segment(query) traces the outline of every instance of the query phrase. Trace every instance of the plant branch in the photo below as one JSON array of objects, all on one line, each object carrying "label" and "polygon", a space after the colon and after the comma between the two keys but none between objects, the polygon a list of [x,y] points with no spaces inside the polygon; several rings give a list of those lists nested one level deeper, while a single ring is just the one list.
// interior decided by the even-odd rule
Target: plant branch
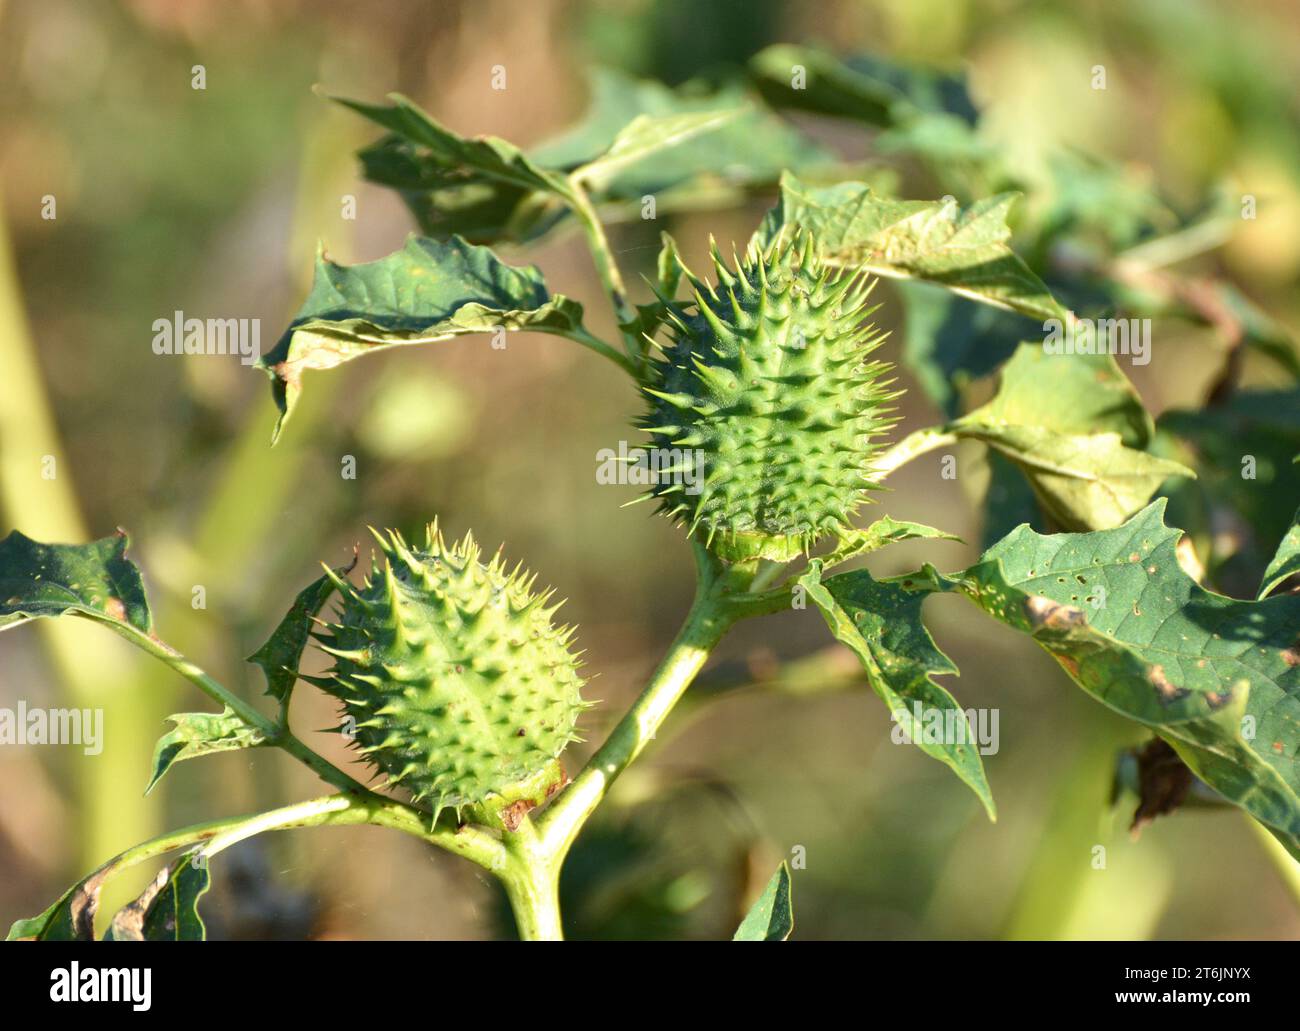
[{"label": "plant branch", "polygon": [[633,360],[627,355],[621,353],[605,341],[593,335],[582,326],[577,327],[563,334],[566,337],[612,361],[625,371],[634,377],[639,375],[637,367]]},{"label": "plant branch", "polygon": [[956,435],[947,431],[945,427],[928,427],[914,432],[881,454],[874,464],[875,471],[883,478],[887,476],[901,466],[925,453],[940,448],[954,445],[958,439]]},{"label": "plant branch", "polygon": [[235,695],[183,655],[160,640],[125,626],[120,632],[143,650],[157,658],[189,680],[215,701],[229,708],[244,721],[263,735],[265,743],[281,749],[308,767],[325,781],[340,789],[357,803],[369,806],[373,818],[365,821],[406,831],[447,850],[464,856],[490,869],[502,862],[504,848],[496,838],[482,830],[468,825],[454,829],[434,827],[432,815],[409,804],[380,795],[328,761],[291,733],[287,727],[265,715]]},{"label": "plant branch", "polygon": [[752,576],[752,570],[734,570],[726,575],[697,543],[696,552],[699,575],[695,599],[678,634],[641,695],[571,783],[536,821],[544,855],[562,858],[593,811],[608,792],[614,780],[644,750],[695,677],[722,636],[738,619],[778,609],[782,592],[741,597],[739,593],[729,593],[739,574]]},{"label": "plant branch", "polygon": [[372,794],[366,786],[329,762],[293,735],[287,727],[265,715],[231,692],[182,654],[158,638],[127,628],[119,631],[139,647],[164,663],[193,683],[215,701],[229,708],[247,724],[260,732],[268,744],[282,749],[309,767],[328,783],[344,790]]},{"label": "plant branch", "polygon": [[320,826],[373,825],[400,830],[464,856],[490,869],[503,865],[505,848],[493,837],[470,827],[458,831],[432,831],[409,806],[369,793],[362,795],[346,792],[316,798],[260,813],[226,818],[196,824],[163,834],[124,851],[103,864],[81,883],[106,880],[109,876],[178,849],[201,844],[201,855],[210,856],[252,836],[269,831]]},{"label": "plant branch", "polygon": [[[616,319],[621,327],[634,321],[637,314],[630,301],[623,278],[599,216],[581,183],[570,178],[571,193],[568,199],[584,230],[598,275],[614,307]],[[622,330],[628,356],[638,369],[644,356],[641,341],[633,334]]]}]

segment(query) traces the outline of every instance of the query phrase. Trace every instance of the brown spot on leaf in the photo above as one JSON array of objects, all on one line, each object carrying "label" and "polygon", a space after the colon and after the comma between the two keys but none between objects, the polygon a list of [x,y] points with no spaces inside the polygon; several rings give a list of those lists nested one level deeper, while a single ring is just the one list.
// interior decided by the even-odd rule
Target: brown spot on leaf
[{"label": "brown spot on leaf", "polygon": [[1082,609],[1057,602],[1045,596],[1033,594],[1025,603],[1025,609],[1034,630],[1045,628],[1055,630],[1065,630],[1086,625],[1086,615]]},{"label": "brown spot on leaf", "polygon": [[1162,665],[1156,664],[1148,669],[1148,678],[1155,689],[1158,697],[1162,703],[1167,705],[1186,696],[1190,691],[1178,687],[1171,682],[1166,675]]},{"label": "brown spot on leaf", "polygon": [[1167,814],[1178,808],[1184,800],[1194,781],[1193,773],[1163,739],[1154,738],[1137,754],[1139,803],[1135,811],[1130,829],[1135,839],[1143,828],[1158,816]]},{"label": "brown spot on leaf", "polygon": [[125,622],[127,617],[127,613],[125,605],[122,600],[114,596],[110,596],[104,601],[103,609],[107,615],[114,619]]},{"label": "brown spot on leaf", "polygon": [[1058,662],[1070,675],[1076,679],[1078,678],[1080,669],[1078,661],[1068,656],[1061,654],[1055,654],[1055,657]]},{"label": "brown spot on leaf", "polygon": [[117,913],[112,922],[112,930],[115,940],[138,941],[144,940],[144,921],[149,907],[168,881],[172,871],[172,867],[164,867],[145,890],[140,897],[128,904]]}]

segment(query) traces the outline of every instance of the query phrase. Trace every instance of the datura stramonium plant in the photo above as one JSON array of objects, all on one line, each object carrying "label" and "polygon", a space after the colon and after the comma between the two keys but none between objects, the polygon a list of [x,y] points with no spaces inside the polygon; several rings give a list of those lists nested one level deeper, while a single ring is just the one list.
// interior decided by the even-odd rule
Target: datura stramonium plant
[{"label": "datura stramonium plant", "polygon": [[360,586],[331,573],[339,598],[337,619],[316,634],[321,648],[335,660],[335,669],[315,682],[343,703],[357,749],[396,785],[431,808],[434,820],[446,808],[482,818],[493,810],[509,825],[564,783],[557,757],[575,736],[575,724],[583,707],[578,656],[568,648],[574,630],[551,622],[559,604],[547,606],[553,592],[533,593],[534,578],[517,567],[509,573],[499,553],[485,564],[471,535],[449,548],[435,525],[429,526],[424,548],[412,548],[397,532],[375,533],[383,556]]},{"label": "datura stramonium plant", "polygon": [[[106,625],[204,691],[219,710],[178,713],[154,750],[150,787],[177,763],[239,749],[278,748],[314,771],[334,791],[265,812],[196,824],[137,845],[102,864],[42,913],[14,923],[10,938],[94,939],[99,888],[109,874],[184,848],[138,900],[117,913],[107,930],[112,940],[203,938],[198,902],[211,883],[207,859],[265,830],[364,823],[398,830],[472,861],[498,878],[523,939],[562,938],[559,885],[566,858],[618,780],[653,743],[729,631],[742,621],[810,607],[855,655],[900,737],[952,770],[993,819],[997,811],[981,757],[998,750],[936,678],[956,673],[921,619],[928,595],[955,594],[1048,651],[1081,688],[1149,733],[1190,785],[1193,777],[1248,812],[1278,842],[1288,884],[1300,849],[1300,641],[1300,516],[1291,522],[1251,601],[1219,594],[1183,570],[1185,537],[1165,521],[1165,484],[1195,471],[1147,450],[1154,423],[1111,352],[1059,352],[1031,339],[1007,359],[992,401],[880,448],[898,392],[871,321],[872,275],[917,282],[966,302],[1033,319],[1073,317],[1012,248],[1008,194],[967,205],[883,196],[866,182],[804,183],[790,172],[742,258],[712,249],[711,272],[695,276],[666,232],[657,267],[657,302],[635,306],[601,213],[632,214],[625,202],[671,174],[654,156],[700,136],[688,166],[716,147],[721,170],[730,133],[764,132],[775,112],[738,129],[744,108],[639,115],[594,154],[566,146],[552,164],[494,137],[463,138],[397,95],[390,106],[346,102],[389,134],[363,153],[367,169],[401,190],[427,232],[379,260],[345,266],[319,252],[312,290],[273,349],[260,358],[284,426],[311,376],[377,351],[491,332],[494,362],[511,360],[499,338],[512,331],[563,338],[613,363],[642,397],[649,464],[634,479],[690,537],[696,588],[681,628],[630,704],[588,753],[563,755],[586,705],[571,629],[552,623],[556,608],[529,576],[481,553],[470,536],[449,547],[433,525],[418,547],[387,531],[364,580],[333,569],[306,586],[251,661],[262,669],[274,707],[224,686],[159,637],[124,534],[81,545],[42,544],[16,532],[0,540],[0,631],[37,618],[77,615]],[[1039,502],[1044,519],[1076,531],[1040,535],[1026,522],[992,545],[973,566],[943,574],[935,564],[885,579],[846,564],[904,540],[957,541],[942,529],[885,515],[862,527],[856,513],[899,466],[958,443],[992,448]],[[510,264],[456,228],[494,243],[534,241],[564,221],[581,226],[618,335],[603,339],[583,304],[549,289],[540,268]],[[337,766],[289,726],[297,680],[312,682],[343,706],[342,732],[364,760]],[[791,933],[791,870],[781,866],[736,931],[737,940],[782,940]],[[599,840],[565,886],[583,917],[611,909]],[[928,292],[901,311],[920,340],[950,308]],[[335,663],[324,676],[301,671],[311,632]],[[662,780],[654,775],[626,786],[619,821]],[[933,391],[944,339],[914,372]],[[469,203],[457,183],[488,189],[490,203]],[[1277,471],[1293,468],[1290,443],[1269,458]],[[973,400],[955,383],[944,404]],[[628,926],[620,912],[597,935]],[[1268,409],[1275,393],[1240,403]]]},{"label": "datura stramonium plant", "polygon": [[714,286],[678,265],[693,291],[693,304],[666,300],[670,337],[645,389],[652,407],[641,423],[659,449],[683,454],[678,464],[663,468],[652,491],[666,511],[725,560],[762,558],[784,561],[808,551],[819,538],[850,528],[853,514],[874,487],[872,472],[877,437],[892,424],[887,403],[899,394],[889,390],[888,363],[867,359],[885,337],[864,320],[879,306],[866,306],[874,281],[825,265],[811,233],[779,234],[764,250],[754,245],[730,269],[713,246]]}]

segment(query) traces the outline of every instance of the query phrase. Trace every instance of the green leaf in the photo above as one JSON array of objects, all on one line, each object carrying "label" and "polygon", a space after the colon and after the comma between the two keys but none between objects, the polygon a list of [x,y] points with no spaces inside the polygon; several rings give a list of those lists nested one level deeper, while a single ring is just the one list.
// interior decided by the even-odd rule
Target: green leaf
[{"label": "green leaf", "polygon": [[117,912],[104,940],[119,941],[206,941],[206,928],[198,910],[198,899],[209,890],[211,881],[206,857],[192,852],[181,857],[169,867],[163,869],[140,897]]},{"label": "green leaf", "polygon": [[653,161],[638,161],[604,182],[597,199],[638,200],[648,194],[658,195],[660,212],[671,209],[674,200],[666,194],[688,199],[722,183],[747,189],[775,182],[784,169],[801,169],[834,163],[835,156],[753,101],[751,93],[733,83],[709,92],[695,88],[694,84],[675,90],[653,80],[639,80],[612,69],[597,69],[592,76],[590,106],[582,121],[571,130],[531,151],[534,160],[545,167],[576,169],[609,150],[628,124],[641,116],[667,118],[745,108],[718,128],[657,153]]},{"label": "green leaf", "polygon": [[1059,238],[1069,238],[1075,247],[1090,245],[1107,254],[1136,244],[1140,239],[1163,236],[1178,227],[1178,217],[1157,190],[1148,169],[1105,159],[1078,149],[1069,147],[1047,153],[1046,179],[1036,193],[1036,214],[1033,232],[1036,253],[1042,253]]},{"label": "green leaf", "polygon": [[518,147],[497,137],[487,136],[468,138],[458,135],[440,124],[408,98],[395,93],[388,96],[391,106],[378,106],[341,98],[333,99],[394,133],[399,137],[422,149],[436,165],[446,173],[468,179],[481,177],[527,190],[547,191],[567,199],[573,195],[564,175],[536,164]]},{"label": "green leaf", "polygon": [[[511,144],[496,138],[465,139],[440,125],[408,100],[395,96],[392,108],[343,101],[391,133],[359,153],[367,179],[398,190],[426,235],[460,235],[478,242],[534,241],[567,217],[574,199],[568,175],[584,166],[596,201],[639,201],[647,194],[656,194],[660,213],[678,206],[695,208],[737,203],[745,190],[774,182],[783,169],[833,163],[834,155],[816,145],[772,113],[753,104],[748,92],[734,84],[707,93],[691,87],[678,90],[603,68],[593,75],[590,108],[579,125],[526,155]],[[710,124],[726,112],[734,117]]]},{"label": "green leaf", "polygon": [[787,864],[783,862],[766,886],[762,894],[744,918],[734,936],[733,941],[786,941],[793,931],[793,918],[791,902],[791,875]]},{"label": "green leaf", "polygon": [[[196,862],[190,852],[161,872],[140,898],[117,913],[104,940],[203,940],[204,926],[197,912],[197,900],[210,886],[206,860]],[[95,916],[103,886],[130,853],[122,853],[71,888],[38,917],[17,920],[11,927],[6,940],[75,941],[93,941]]]},{"label": "green leaf", "polygon": [[423,233],[440,238],[458,235],[477,243],[515,242],[522,243],[537,239],[564,220],[570,212],[567,201],[550,191],[536,190],[479,174],[466,174],[462,169],[444,164],[408,139],[390,134],[358,152],[366,180],[395,189],[410,209]]},{"label": "green leaf", "polygon": [[[798,582],[818,607],[835,637],[855,651],[876,694],[885,702],[895,723],[922,751],[947,765],[975,792],[991,819],[996,819],[996,811],[973,729],[955,699],[932,679],[932,674],[955,674],[958,670],[938,648],[922,623],[923,594],[911,592],[895,584],[875,581],[864,569],[821,580],[821,564],[815,559]],[[940,715],[953,734],[929,734],[927,722]]]},{"label": "green leaf", "polygon": [[151,634],[151,617],[139,569],[125,556],[130,542],[125,531],[84,545],[41,544],[15,530],[0,542],[0,632],[29,619],[73,614],[100,621],[131,632]]},{"label": "green leaf", "polygon": [[[290,608],[268,640],[245,661],[258,665],[262,669],[267,681],[266,693],[279,703],[283,723],[293,688],[298,678],[298,668],[316,618],[335,590],[334,579],[327,573],[299,592]],[[355,555],[352,564],[333,569],[334,577],[346,576],[356,564]]]},{"label": "green leaf", "polygon": [[188,713],[174,714],[166,718],[176,726],[159,739],[155,747],[150,780],[146,789],[147,795],[174,763],[209,754],[259,746],[266,743],[266,737],[260,730],[247,724],[229,708],[225,707],[222,713]]},{"label": "green leaf", "polygon": [[1044,511],[1062,528],[1101,528],[1117,526],[1143,506],[1169,476],[1194,476],[1191,470],[1178,463],[1125,447],[1118,434],[1063,435],[1040,427],[992,427],[976,422],[961,422],[955,427],[961,435],[984,442],[1015,462],[1029,480]]},{"label": "green leaf", "polygon": [[1027,317],[962,298],[945,288],[918,281],[898,281],[895,287],[904,307],[903,364],[914,374],[923,392],[951,418],[961,415],[963,395],[972,382],[992,373],[1010,358],[1020,343],[1040,330],[1039,324]]},{"label": "green leaf", "polygon": [[1163,736],[1202,780],[1282,835],[1296,849],[1300,825],[1300,596],[1288,595],[1243,602],[1206,591],[1182,570],[1175,552],[1181,532],[1164,524],[1165,502],[1161,498],[1119,528],[1086,533],[1042,535],[1022,526],[985,554],[977,565],[947,578],[932,570],[890,581],[907,590],[957,590],[1005,624],[1030,635],[1054,657],[1079,686],[1112,709]]},{"label": "green leaf", "polygon": [[979,548],[983,551],[995,544],[1022,523],[1028,524],[1039,530],[1047,529],[1031,484],[1015,464],[994,449],[987,449],[985,457],[988,470],[988,484],[983,502]]},{"label": "green leaf", "polygon": [[60,898],[37,917],[17,920],[11,927],[6,940],[33,939],[43,941],[94,941],[94,922],[102,886],[117,866],[115,861],[110,861],[82,881],[69,888]]},{"label": "green leaf", "polygon": [[1262,598],[1268,595],[1280,584],[1289,577],[1300,573],[1300,510],[1297,510],[1290,527],[1280,544],[1274,557],[1267,568],[1257,597]]},{"label": "green leaf", "polygon": [[1170,456],[1195,468],[1197,481],[1179,481],[1171,491],[1170,511],[1192,536],[1211,580],[1232,595],[1255,595],[1278,542],[1287,534],[1300,491],[1300,467],[1291,461],[1300,445],[1300,390],[1241,390],[1224,404],[1163,412],[1157,422]]},{"label": "green leaf", "polygon": [[743,107],[727,111],[690,112],[658,116],[640,114],[620,131],[604,153],[576,169],[571,176],[600,193],[618,176],[637,163],[666,149],[678,146],[690,139],[717,129],[743,113]]},{"label": "green leaf", "polygon": [[955,202],[895,200],[877,197],[865,183],[851,182],[811,189],[787,172],[781,179],[781,195],[776,207],[766,216],[756,235],[759,243],[767,243],[785,226],[799,226],[815,233],[827,262],[889,278],[916,279],[940,285],[962,296],[1038,319],[1069,320],[1069,314],[1051,295],[1044,284],[1009,247],[1008,212],[1017,195],[1005,194],[977,202],[962,211]]},{"label": "green leaf", "polygon": [[519,147],[494,136],[467,138],[445,128],[405,96],[390,94],[391,106],[372,105],[340,98],[335,100],[389,130],[391,134],[359,152],[366,176],[373,181],[398,189],[426,234],[448,236],[455,234],[492,242],[502,239],[526,240],[538,236],[562,219],[576,199],[564,173],[535,164]]},{"label": "green leaf", "polygon": [[854,529],[841,534],[834,550],[822,560],[824,568],[829,569],[858,556],[872,552],[893,543],[914,539],[936,539],[961,542],[961,538],[920,523],[895,520],[888,516],[880,518],[864,529]]},{"label": "green leaf", "polygon": [[990,426],[1036,426],[1062,434],[1114,433],[1125,446],[1142,449],[1150,443],[1154,424],[1129,380],[1120,369],[1112,355],[1100,354],[1049,354],[1041,342],[1022,342],[1002,371],[999,388],[993,399],[955,424],[970,422]]},{"label": "green leaf", "polygon": [[277,437],[301,393],[301,374],[308,369],[328,369],[365,354],[391,347],[426,343],[495,329],[539,331],[567,335],[580,329],[582,306],[560,295],[550,295],[537,267],[512,267],[501,262],[488,248],[475,246],[458,237],[446,242],[411,236],[402,250],[372,262],[343,267],[319,254],[311,293],[274,349],[258,362],[273,380],[273,394],[281,413]]},{"label": "green leaf", "polygon": [[1109,355],[1047,354],[1041,344],[1024,343],[1005,367],[997,395],[987,404],[947,426],[950,432],[983,442],[1014,462],[1026,476],[1045,512],[1063,529],[1099,529],[1117,526],[1144,505],[1168,477],[1196,475],[1181,464],[1137,449],[1150,439],[1151,424],[1132,387]]},{"label": "green leaf", "polygon": [[[764,97],[773,105],[858,120],[883,129],[905,124],[926,114],[947,114],[963,125],[972,126],[979,116],[967,89],[964,75],[946,73],[862,53],[841,59],[813,47],[779,44],[768,47],[750,59],[750,71]],[[803,69],[803,83],[798,89],[793,86],[795,68]]]}]

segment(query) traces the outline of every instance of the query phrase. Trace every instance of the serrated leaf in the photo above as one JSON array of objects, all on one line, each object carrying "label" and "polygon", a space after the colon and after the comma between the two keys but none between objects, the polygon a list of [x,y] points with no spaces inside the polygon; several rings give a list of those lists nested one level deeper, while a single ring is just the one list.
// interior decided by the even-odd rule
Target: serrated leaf
[{"label": "serrated leaf", "polygon": [[[317,616],[335,590],[334,580],[326,573],[298,593],[290,609],[265,643],[245,660],[262,668],[267,681],[266,693],[279,703],[283,723],[293,688],[298,678],[298,668]],[[356,563],[355,555],[351,564],[335,568],[333,572],[336,577],[346,576]]]},{"label": "serrated leaf", "polygon": [[[895,723],[922,751],[948,766],[975,792],[991,819],[996,819],[996,811],[973,729],[954,697],[932,679],[932,674],[955,674],[958,670],[938,648],[921,621],[924,596],[890,583],[876,581],[863,569],[821,580],[821,564],[815,560],[798,582],[818,607],[835,637],[856,653],[876,694],[885,702]],[[930,734],[926,725],[937,716],[955,733]]]},{"label": "serrated leaf", "polygon": [[960,437],[980,440],[1014,462],[1026,476],[1046,514],[1064,529],[1100,529],[1116,526],[1143,507],[1165,480],[1173,476],[1195,476],[1182,464],[1138,450],[1151,438],[1151,422],[1126,377],[1118,369],[1112,356],[1091,354],[1048,354],[1041,344],[1024,343],[1004,369],[999,390],[990,402],[947,426]]},{"label": "serrated leaf", "polygon": [[812,189],[787,172],[781,178],[781,194],[777,206],[766,216],[755,237],[761,245],[771,240],[782,228],[798,226],[814,232],[827,262],[889,278],[916,279],[940,285],[962,296],[1038,319],[1069,320],[1069,314],[1051,295],[1044,284],[1009,247],[1010,230],[1006,218],[1017,195],[1008,193],[976,202],[963,211],[955,202],[894,200],[876,196],[868,185],[856,181]]},{"label": "serrated leaf", "polygon": [[753,104],[751,94],[732,83],[707,93],[689,86],[675,90],[653,80],[639,80],[613,69],[598,69],[592,74],[590,107],[579,125],[530,152],[534,160],[545,167],[575,169],[606,152],[625,127],[640,116],[663,118],[745,108],[740,114],[714,130],[657,154],[655,160],[636,163],[607,180],[598,198],[636,200],[650,193],[661,197],[660,210],[669,208],[667,191],[683,197],[718,182],[749,188],[775,182],[784,168],[799,169],[834,162],[834,155],[761,106]]},{"label": "serrated leaf", "polygon": [[[680,206],[737,202],[736,191],[773,183],[783,169],[831,163],[835,158],[776,116],[752,104],[746,91],[732,84],[707,93],[691,88],[673,90],[652,80],[639,80],[612,69],[598,69],[592,77],[590,108],[577,126],[526,154],[505,141],[493,138],[465,139],[442,126],[408,100],[396,96],[392,107],[343,102],[389,130],[391,134],[359,152],[367,179],[398,190],[426,234],[444,237],[457,234],[479,242],[532,241],[569,217],[574,199],[567,176],[584,165],[596,164],[591,189],[596,201],[635,201],[654,193],[661,213]],[[673,146],[649,151],[634,145],[673,121],[677,129],[700,128],[700,136],[665,138]],[[732,121],[709,128],[706,120],[743,107]],[[620,155],[609,154],[621,135]],[[607,153],[615,160],[605,166],[600,157]]]},{"label": "serrated leaf", "polygon": [[150,780],[146,788],[146,794],[151,791],[162,777],[175,763],[209,754],[259,746],[266,743],[266,736],[259,730],[247,723],[226,706],[221,713],[184,713],[172,715],[166,718],[176,726],[159,739],[155,747]]},{"label": "serrated leaf", "polygon": [[886,516],[875,521],[864,529],[854,529],[841,533],[833,551],[822,559],[823,568],[830,569],[851,559],[874,551],[893,543],[914,539],[937,539],[961,543],[961,538],[920,523],[896,520]]},{"label": "serrated leaf", "polygon": [[713,131],[742,114],[745,108],[735,108],[731,110],[690,112],[657,116],[640,114],[620,131],[604,153],[574,170],[571,177],[586,184],[594,191],[601,192],[618,176],[637,163],[664,150],[678,146],[690,139]]},{"label": "serrated leaf", "polygon": [[463,137],[444,127],[408,98],[395,93],[389,95],[390,106],[373,105],[342,98],[334,98],[339,103],[353,110],[424,150],[435,163],[450,173],[469,178],[480,176],[527,190],[543,190],[567,198],[572,194],[564,175],[536,164],[519,148],[505,140],[493,136]]},{"label": "serrated leaf", "polygon": [[1024,472],[1045,512],[1062,528],[1104,528],[1117,526],[1145,504],[1165,480],[1172,476],[1194,476],[1191,470],[1178,463],[1124,446],[1118,434],[1065,435],[1039,427],[1010,426],[998,427],[963,421],[954,426],[961,436],[982,441],[1013,461]]},{"label": "serrated leaf", "polygon": [[763,892],[743,920],[733,937],[733,941],[786,941],[794,929],[791,898],[791,878],[788,865],[783,862],[766,886]]},{"label": "serrated leaf", "polygon": [[211,880],[206,857],[197,858],[191,853],[183,856],[170,866],[162,870],[141,896],[118,912],[105,935],[105,940],[122,941],[206,941],[206,927],[198,911],[198,899],[210,889]]},{"label": "serrated leaf", "polygon": [[258,362],[273,380],[273,395],[282,414],[275,434],[281,431],[301,391],[301,376],[306,369],[328,369],[360,356],[391,347],[427,343],[498,328],[567,334],[579,329],[583,312],[578,302],[549,293],[536,266],[515,267],[504,264],[486,247],[474,246],[457,237],[446,242],[411,236],[403,249],[373,262],[342,266],[319,254],[311,293],[274,349]]},{"label": "serrated leaf", "polygon": [[130,542],[125,531],[84,545],[42,544],[14,530],[0,542],[0,632],[30,619],[71,614],[85,617],[148,635],[151,631],[151,617],[139,569],[125,556]]},{"label": "serrated leaf", "polygon": [[482,175],[468,175],[461,169],[439,161],[423,148],[400,136],[391,134],[358,151],[365,179],[396,190],[413,214],[423,234],[444,239],[457,235],[476,243],[527,242],[538,238],[563,221],[570,212],[567,201],[553,192],[534,189]]},{"label": "serrated leaf", "polygon": [[1109,354],[1050,354],[1041,342],[1022,342],[1003,369],[995,397],[959,422],[976,422],[989,426],[1037,426],[1062,434],[1115,433],[1127,447],[1145,448],[1153,435],[1153,423],[1130,381]]},{"label": "serrated leaf", "polygon": [[1286,595],[1255,601],[1234,600],[1205,590],[1182,570],[1175,551],[1181,531],[1164,525],[1165,501],[1161,498],[1120,527],[1087,533],[1042,535],[1022,526],[985,554],[977,565],[946,578],[931,569],[892,581],[907,590],[958,590],[1000,621],[1035,638],[1085,691],[1121,714],[1151,728],[1167,740],[1202,780],[1282,835],[1295,850],[1300,823],[1300,596]]},{"label": "serrated leaf", "polygon": [[1264,598],[1289,577],[1300,573],[1300,510],[1297,510],[1290,527],[1279,545],[1276,553],[1266,569],[1257,598]]}]

